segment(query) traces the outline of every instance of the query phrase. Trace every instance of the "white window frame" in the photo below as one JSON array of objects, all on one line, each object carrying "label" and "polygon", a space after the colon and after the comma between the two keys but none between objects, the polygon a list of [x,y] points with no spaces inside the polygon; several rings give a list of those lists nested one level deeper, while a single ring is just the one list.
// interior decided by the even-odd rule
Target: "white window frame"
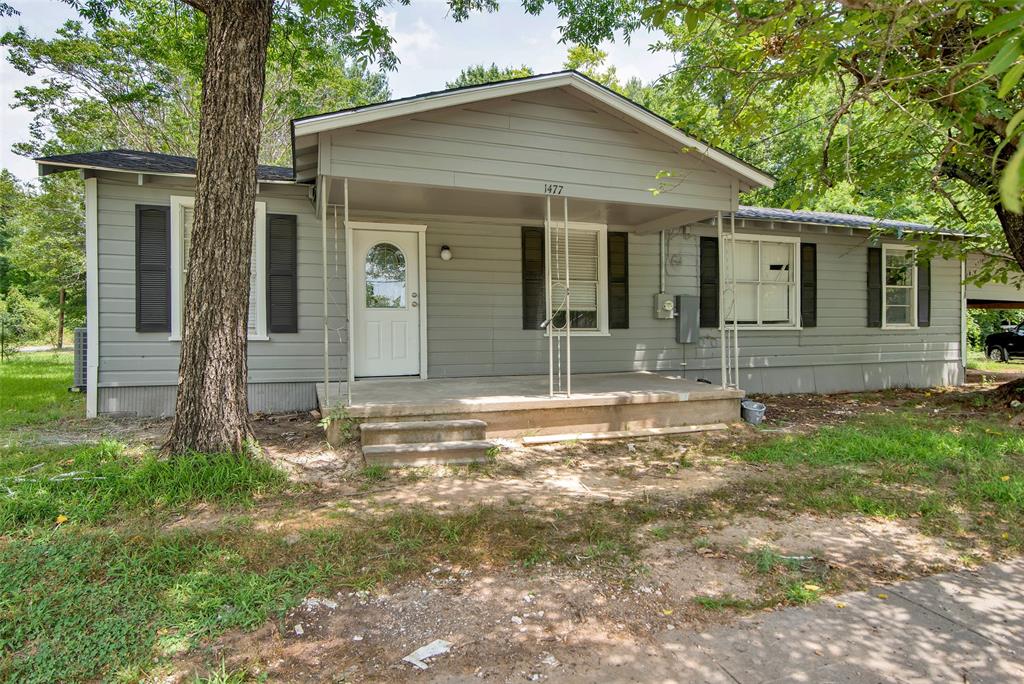
[{"label": "white window frame", "polygon": [[[570,330],[572,336],[610,336],[608,317],[608,303],[607,224],[587,223],[569,221],[569,230],[588,230],[598,233],[598,280],[597,303],[598,325],[597,329],[582,329],[574,327]],[[545,251],[545,256],[548,263],[547,269],[549,276],[546,283],[547,293],[553,292],[552,283],[554,279],[555,268],[552,261],[553,253],[553,246],[549,238]],[[552,221],[550,229],[553,237],[556,232],[564,232],[563,224]],[[553,330],[552,334],[556,336],[564,336],[564,330]],[[553,311],[557,305],[552,299],[551,305]]]},{"label": "white window frame", "polygon": [[[180,341],[183,324],[183,292],[184,282],[183,223],[184,209],[189,208],[194,209],[195,199],[191,196],[171,196],[171,203],[171,331],[169,339],[173,341]],[[267,329],[267,315],[265,303],[266,281],[266,202],[255,202],[253,241],[253,252],[256,268],[256,285],[255,289],[256,303],[256,332],[248,334],[248,340],[255,341],[268,340]]]},{"label": "white window frame", "polygon": [[[882,271],[881,275],[882,295],[882,329],[909,330],[918,328],[917,303],[918,282],[916,260],[916,248],[904,245],[887,244],[883,243],[882,248]],[[909,289],[910,293],[909,310],[909,323],[889,323],[887,319],[888,310],[887,297],[887,291],[891,288]],[[887,284],[887,271],[888,255],[895,252],[902,253],[909,255],[911,286],[891,286]]]},{"label": "white window frame", "polygon": [[[791,322],[781,324],[761,323],[737,323],[736,328],[746,330],[802,330],[800,289],[801,278],[800,265],[800,238],[787,236],[760,234],[737,233],[734,238],[739,242],[782,243],[792,245],[792,278],[789,284],[790,290],[790,309],[793,313]],[[731,259],[732,235],[723,235],[723,243],[729,248],[724,251],[724,259]],[[720,271],[720,287],[726,288],[733,284],[725,278],[726,270],[724,266]],[[759,278],[756,307],[758,317],[760,321],[760,280]],[[727,326],[733,326],[733,321],[728,318],[728,311],[723,311]],[[758,254],[758,269],[760,274],[760,258],[761,252],[759,247]],[[729,299],[725,298],[722,305],[727,308]],[[752,281],[735,281],[747,283]]]}]

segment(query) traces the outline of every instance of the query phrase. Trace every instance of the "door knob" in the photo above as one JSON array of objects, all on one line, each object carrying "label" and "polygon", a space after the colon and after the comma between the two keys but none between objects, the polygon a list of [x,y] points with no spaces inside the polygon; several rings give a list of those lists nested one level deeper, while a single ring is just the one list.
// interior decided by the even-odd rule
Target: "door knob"
[{"label": "door knob", "polygon": [[419,304],[415,301],[414,300],[411,304],[412,307],[417,307],[418,305]]}]

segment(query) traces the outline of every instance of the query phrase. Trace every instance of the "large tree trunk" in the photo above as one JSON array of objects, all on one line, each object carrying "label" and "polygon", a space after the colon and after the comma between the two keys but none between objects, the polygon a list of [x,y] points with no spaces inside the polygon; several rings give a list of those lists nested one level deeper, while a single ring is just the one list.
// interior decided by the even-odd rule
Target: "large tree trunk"
[{"label": "large tree trunk", "polygon": [[208,33],[204,71],[194,219],[189,266],[185,286],[183,329],[175,419],[164,451],[243,452],[251,438],[247,402],[247,328],[252,234],[266,54],[272,15],[272,0],[185,0],[207,15]]},{"label": "large tree trunk", "polygon": [[1024,214],[1015,213],[1008,210],[1000,203],[995,206],[997,215],[1003,230],[1012,255],[1020,267],[1024,270]]}]

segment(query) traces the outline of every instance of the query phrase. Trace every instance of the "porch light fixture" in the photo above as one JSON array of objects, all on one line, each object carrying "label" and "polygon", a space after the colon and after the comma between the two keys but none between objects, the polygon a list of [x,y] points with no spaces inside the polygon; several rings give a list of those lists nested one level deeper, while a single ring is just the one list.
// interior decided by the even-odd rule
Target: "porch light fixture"
[{"label": "porch light fixture", "polygon": [[440,258],[444,261],[450,261],[453,256],[451,249],[448,245],[442,245],[440,252]]}]

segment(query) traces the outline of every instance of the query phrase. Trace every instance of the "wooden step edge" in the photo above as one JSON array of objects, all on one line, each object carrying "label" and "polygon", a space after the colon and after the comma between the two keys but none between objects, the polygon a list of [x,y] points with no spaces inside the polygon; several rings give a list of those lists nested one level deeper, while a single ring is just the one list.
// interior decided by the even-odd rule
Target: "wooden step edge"
[{"label": "wooden step edge", "polygon": [[669,427],[641,428],[628,430],[584,433],[567,433],[547,435],[526,436],[521,439],[523,445],[534,445],[554,443],[566,441],[603,440],[691,433],[709,431],[718,431],[728,429],[728,425],[724,423]]},{"label": "wooden step edge", "polygon": [[392,444],[379,444],[362,446],[364,455],[369,454],[422,453],[429,453],[437,451],[458,450],[489,449],[498,445],[488,440],[449,440],[451,441]]},{"label": "wooden step edge", "polygon": [[364,432],[429,430],[430,429],[465,429],[482,428],[486,429],[487,422],[476,419],[458,419],[452,420],[408,421],[384,422],[365,422],[360,424],[360,430]]}]

